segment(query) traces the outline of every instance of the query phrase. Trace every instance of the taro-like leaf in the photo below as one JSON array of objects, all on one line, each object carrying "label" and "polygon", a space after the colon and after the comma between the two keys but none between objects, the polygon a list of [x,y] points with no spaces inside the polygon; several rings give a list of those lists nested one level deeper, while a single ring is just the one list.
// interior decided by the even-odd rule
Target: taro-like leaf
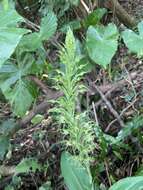
[{"label": "taro-like leaf", "polygon": [[135,53],[139,56],[137,57],[143,57],[143,21],[139,23],[138,26],[138,32],[140,33],[135,33],[135,32],[129,29],[126,29],[122,34],[123,39],[126,45],[130,51],[130,52]]},{"label": "taro-like leaf", "polygon": [[107,67],[107,65],[109,65],[113,57],[116,52],[118,45],[118,36],[119,36],[117,28],[114,24],[113,25],[112,23],[107,26],[99,26],[95,27],[91,26],[88,28],[86,40],[86,47],[89,55],[92,60],[96,63],[100,65],[104,68],[106,69]]}]

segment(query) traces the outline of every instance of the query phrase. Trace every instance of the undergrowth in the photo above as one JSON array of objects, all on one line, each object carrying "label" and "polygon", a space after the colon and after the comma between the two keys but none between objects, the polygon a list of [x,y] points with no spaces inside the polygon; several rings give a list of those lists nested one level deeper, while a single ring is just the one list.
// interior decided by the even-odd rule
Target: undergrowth
[{"label": "undergrowth", "polygon": [[[29,181],[28,187],[24,179],[30,177],[35,189],[43,190],[56,189],[83,190],[141,190],[143,186],[143,169],[142,165],[143,143],[143,137],[142,128],[143,124],[142,109],[143,94],[142,90],[143,70],[142,66],[143,48],[143,21],[139,21],[136,27],[131,29],[126,28],[121,25],[117,27],[116,22],[110,22],[111,18],[105,8],[98,8],[93,1],[48,0],[30,1],[23,1],[1,0],[0,5],[0,102],[0,112],[0,188],[7,190],[30,188],[32,187]],[[21,157],[11,166],[13,157],[17,156],[19,151],[25,148],[27,153]],[[125,58],[122,54],[118,56],[121,46],[126,51]],[[24,134],[28,138],[24,143],[22,137],[20,144],[18,138]],[[133,65],[127,62],[127,58],[137,62]],[[32,153],[29,152],[32,146]],[[4,110],[8,108],[8,113]],[[46,157],[43,156],[43,150]]]}]

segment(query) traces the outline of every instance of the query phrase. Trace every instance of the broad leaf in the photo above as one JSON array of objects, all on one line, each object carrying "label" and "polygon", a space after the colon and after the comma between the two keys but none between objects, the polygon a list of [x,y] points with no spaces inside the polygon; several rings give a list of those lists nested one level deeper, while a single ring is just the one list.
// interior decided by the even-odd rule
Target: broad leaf
[{"label": "broad leaf", "polygon": [[41,22],[40,37],[42,41],[45,40],[47,40],[53,36],[56,31],[57,27],[57,19],[55,15],[51,10],[47,15],[47,16],[44,17]]},{"label": "broad leaf", "polygon": [[36,50],[37,49],[42,46],[42,43],[40,38],[39,33],[35,32],[24,36],[23,37],[21,40],[19,44],[19,47],[25,51],[31,51],[31,52]]},{"label": "broad leaf", "polygon": [[41,170],[41,166],[38,162],[37,159],[31,158],[26,158],[24,159],[16,166],[15,171],[16,174],[25,173],[29,173],[31,171],[32,172],[36,172],[37,168],[39,170]]},{"label": "broad leaf", "polygon": [[116,143],[118,143],[120,141],[126,140],[124,139],[126,138],[134,132],[135,130],[140,129],[143,127],[143,116],[136,116],[131,120],[133,121],[128,122],[124,128],[119,132],[117,137],[116,138]]},{"label": "broad leaf", "polygon": [[109,188],[109,190],[142,190],[143,188],[143,177],[130,177],[123,179],[119,181]]},{"label": "broad leaf", "polygon": [[6,98],[7,99],[10,101],[12,107],[15,114],[19,116],[23,116],[30,107],[33,101],[36,96],[36,92],[32,85],[30,84],[28,80],[24,79],[24,77],[31,73],[31,68],[34,62],[34,58],[30,55],[28,53],[22,58],[24,59],[20,59],[20,55],[18,55],[16,56],[18,62],[17,66],[16,64],[12,62],[8,62],[1,67],[0,70],[0,87],[2,90],[2,91]]},{"label": "broad leaf", "polygon": [[106,69],[108,64],[110,64],[112,58],[116,52],[118,45],[118,32],[117,27],[113,24],[109,24],[109,25],[105,27],[103,26],[99,26],[95,27],[91,26],[88,28],[86,42],[86,47],[89,55],[92,60],[96,63],[100,65]]},{"label": "broad leaf", "polygon": [[0,14],[0,49],[0,68],[2,65],[7,59],[11,56],[19,42],[22,37],[28,30],[17,28],[16,27],[17,22],[22,20],[22,17],[18,15],[16,11],[13,9],[6,11],[1,11]]},{"label": "broad leaf", "polygon": [[93,186],[91,177],[90,175],[84,167],[68,153],[67,152],[63,152],[65,153],[62,153],[61,162],[61,167],[62,175],[64,178],[65,183],[69,189],[70,190],[93,190]]},{"label": "broad leaf", "polygon": [[138,34],[131,30],[127,29],[122,33],[122,36],[124,41],[126,45],[132,53],[136,53],[139,57],[142,57],[143,55],[143,21],[138,24],[138,28],[139,34]]},{"label": "broad leaf", "polygon": [[12,106],[13,110],[13,112],[17,115],[21,116],[22,117],[30,107],[32,103],[34,100],[34,99],[28,88],[28,86],[26,82],[22,80],[19,80],[12,91],[9,94],[9,91],[4,92],[4,93],[8,98]]},{"label": "broad leaf", "polygon": [[57,19],[55,15],[51,10],[46,16],[42,19],[40,27],[40,31],[39,32],[35,32],[27,35],[23,37],[19,45],[20,47],[26,51],[34,51],[42,46],[42,41],[47,40],[53,36],[56,31],[57,27]]},{"label": "broad leaf", "polygon": [[17,23],[18,22],[23,20],[23,18],[13,9],[11,9],[7,11],[0,11],[0,19],[1,17],[0,22],[0,28],[7,27],[16,27]]}]

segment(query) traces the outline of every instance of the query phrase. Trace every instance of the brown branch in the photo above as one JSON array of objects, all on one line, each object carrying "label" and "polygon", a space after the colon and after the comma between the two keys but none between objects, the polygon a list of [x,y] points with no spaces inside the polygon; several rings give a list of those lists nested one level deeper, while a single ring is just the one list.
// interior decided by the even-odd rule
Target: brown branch
[{"label": "brown branch", "polygon": [[122,127],[124,127],[124,123],[121,119],[119,115],[115,109],[113,108],[111,104],[102,92],[96,85],[94,86],[97,91],[100,95],[103,100],[111,112],[117,120],[121,126]]},{"label": "brown branch", "polygon": [[28,79],[32,80],[43,92],[45,94],[49,96],[51,93],[53,96],[53,91],[48,88],[46,84],[43,83],[40,79],[33,75],[29,75],[31,76],[28,76]]},{"label": "brown branch", "polygon": [[[51,100],[55,100],[60,97],[64,95],[62,94],[64,93],[52,90],[47,87],[46,88],[48,93],[47,94],[47,100],[36,106],[29,112],[27,116],[26,116],[22,119],[17,122],[17,124],[9,134],[9,136],[11,136],[15,134],[20,128],[24,127],[29,123],[30,123],[32,119],[36,114],[46,112],[44,111],[50,108],[50,103],[47,101]],[[113,84],[110,84],[102,86],[95,86],[103,93],[107,93],[108,96],[110,94],[112,92],[128,84],[128,83],[127,79],[123,79]],[[130,72],[130,76],[132,80],[136,79],[136,81],[142,81],[143,77],[143,73],[132,72],[131,74]],[[89,89],[89,94],[94,95],[98,92],[94,90],[97,90],[94,85],[94,83],[91,83]],[[99,104],[98,102],[98,106],[101,102],[101,100]],[[109,90],[110,92],[109,94],[108,94]],[[106,99],[106,95],[104,95]],[[96,107],[96,102],[95,105]],[[102,99],[103,101],[103,98]]]},{"label": "brown branch", "polygon": [[104,7],[111,10],[116,15],[120,21],[122,23],[126,26],[130,28],[136,27],[137,23],[138,23],[135,18],[127,13],[127,12],[121,5],[118,1],[119,0],[98,0],[98,3],[100,7]]},{"label": "brown branch", "polygon": [[[52,104],[48,101],[53,100],[55,100],[64,95],[62,94],[64,93],[53,91],[54,92],[50,91],[51,93],[49,97],[48,97],[46,101],[43,102],[37,106],[34,107],[32,111],[31,110],[27,116],[21,120],[20,120],[19,124],[21,128],[22,127],[28,124],[31,120],[36,114],[45,112],[45,109],[46,111],[49,107],[50,109],[50,104]],[[52,94],[53,92],[53,96]]]},{"label": "brown branch", "polygon": [[52,104],[48,101],[53,100],[55,100],[64,95],[63,94],[63,93],[50,90],[50,94],[47,98],[47,100],[36,106],[22,119],[18,121],[13,129],[9,132],[8,136],[10,137],[14,135],[17,131],[24,127],[29,123],[31,122],[32,118],[36,115],[40,113],[44,113],[46,110],[50,108],[50,104]]},{"label": "brown branch", "polygon": [[[107,95],[108,97],[111,93],[112,92],[123,87],[123,86],[127,86],[125,85],[129,84],[128,77],[127,75],[126,78],[120,80],[113,83],[105,84],[107,85],[101,85],[97,87],[103,92],[101,93],[107,93]],[[140,72],[131,72],[130,75],[130,79],[133,80],[139,81],[139,82],[143,80],[143,72],[139,73]],[[92,82],[88,81],[90,82],[89,85],[89,94],[93,95],[97,93],[95,90],[94,85],[95,85],[94,82]]]}]

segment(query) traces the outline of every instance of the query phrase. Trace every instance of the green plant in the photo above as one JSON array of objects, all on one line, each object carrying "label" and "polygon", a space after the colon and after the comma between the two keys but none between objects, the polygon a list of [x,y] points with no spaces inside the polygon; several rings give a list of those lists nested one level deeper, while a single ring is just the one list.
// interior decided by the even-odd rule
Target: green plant
[{"label": "green plant", "polygon": [[138,33],[135,33],[134,31],[127,29],[122,33],[122,36],[124,41],[130,52],[135,53],[136,53],[138,57],[142,57],[143,55],[143,21],[141,21],[138,25]]},{"label": "green plant", "polygon": [[[24,19],[14,10],[16,9],[12,9],[8,10],[4,10],[0,11],[0,19],[1,17],[0,24],[0,42],[1,40],[0,47],[0,68],[9,57],[10,59],[10,57],[14,51],[16,47],[20,41],[23,35],[27,33],[28,31],[29,30],[18,28],[17,26],[17,22],[21,21]],[[9,19],[10,18],[12,19]]]},{"label": "green plant", "polygon": [[[100,190],[100,188],[96,185],[93,184],[92,178],[90,172],[85,169],[81,164],[81,163],[74,159],[75,158],[68,153],[63,153],[62,156],[61,160],[61,164],[62,176],[64,177],[64,181],[65,183],[69,189],[70,190]],[[130,177],[120,180],[114,184],[108,189],[110,190],[141,190],[143,187],[143,176],[138,176],[140,177]],[[68,169],[68,174],[67,172]]]},{"label": "green plant", "polygon": [[[16,130],[19,129],[19,120],[27,114],[26,119],[31,113],[28,116],[28,111],[38,97],[38,89],[35,84],[31,79],[35,77],[44,85],[49,85],[54,84],[49,80],[42,83],[43,78],[51,76],[55,79],[55,88],[64,95],[54,102],[55,107],[52,111],[56,115],[62,140],[61,144],[64,151],[61,157],[61,170],[65,183],[70,190],[97,190],[102,189],[97,185],[102,183],[99,178],[102,172],[106,175],[110,185],[119,179],[113,173],[112,156],[115,163],[123,160],[122,150],[131,150],[134,148],[127,141],[135,137],[138,140],[137,145],[142,145],[143,140],[141,130],[143,123],[142,116],[137,116],[115,135],[106,133],[92,121],[84,103],[84,99],[80,110],[77,106],[79,100],[82,103],[80,99],[83,92],[87,91],[86,87],[81,83],[86,73],[94,68],[94,63],[100,65],[103,69],[107,68],[116,52],[118,47],[119,32],[115,24],[110,23],[106,26],[101,25],[101,19],[107,11],[106,9],[95,9],[93,1],[65,0],[20,0],[23,6],[23,10],[28,14],[24,15],[27,19],[22,18],[11,5],[10,0],[2,0],[0,4],[0,87],[5,97],[10,104],[13,112],[12,117],[14,116],[15,120],[0,121],[0,160],[5,164],[5,156],[8,160],[9,155],[13,154],[11,142],[11,137]],[[11,185],[7,186],[6,189],[21,189],[22,179],[18,176],[23,173],[28,174],[35,173],[38,169],[40,172],[43,166],[39,165],[37,159],[25,158],[14,169],[14,174]],[[138,23],[138,32],[136,33],[127,29],[121,35],[128,49],[139,57],[143,57],[143,22]],[[140,177],[130,177],[119,181],[109,188],[109,190],[115,190],[141,189],[143,185],[143,181],[142,172],[139,172]],[[44,139],[48,131],[42,127],[37,132],[37,129],[32,137],[33,142],[38,141],[44,149],[48,146],[49,151],[53,148],[53,144],[49,149],[49,144],[44,146]],[[62,41],[66,31],[67,33],[65,43],[61,48],[59,55],[61,65],[58,65],[59,61],[56,56],[57,44]],[[56,61],[51,61],[54,69],[54,76],[47,68],[48,59],[51,52],[54,58],[56,57]],[[44,116],[37,114],[30,122],[35,125],[40,124]],[[43,190],[52,189],[52,185],[49,178],[45,180],[47,181],[38,189]],[[69,26],[75,31],[79,39],[75,39],[72,31]],[[111,173],[103,162],[107,162],[111,167]],[[37,11],[35,20],[35,15],[30,16],[34,9]],[[129,152],[130,156],[138,152],[133,150],[133,154]],[[58,31],[56,36],[52,38],[57,29]],[[109,157],[110,149],[113,154]],[[43,97],[47,100],[47,95]],[[96,167],[93,161],[96,161]],[[101,71],[97,70],[96,74]],[[18,119],[17,123],[14,121]],[[32,115],[36,114],[32,112]],[[96,97],[91,98],[96,99]]]},{"label": "green plant", "polygon": [[41,25],[39,27],[39,31],[35,32],[31,32],[30,34],[24,36],[19,45],[20,46],[18,47],[23,49],[23,51],[28,51],[32,52],[37,50],[38,48],[42,47],[42,42],[46,40],[48,40],[53,36],[56,31],[57,27],[57,18],[55,14],[51,11],[49,11],[41,20]]},{"label": "green plant", "polygon": [[[34,52],[41,48],[42,50],[42,42],[52,37],[56,30],[57,26],[57,21],[56,17],[53,12],[49,12],[41,21],[40,31],[31,33],[26,35],[22,37],[21,31],[28,31],[23,29],[12,28],[12,33],[8,33],[9,35],[9,39],[6,31],[3,31],[3,33],[6,37],[7,41],[5,42],[6,44],[2,43],[0,47],[2,49],[0,59],[1,59],[0,64],[3,65],[0,69],[0,87],[2,91],[5,96],[9,101],[15,114],[16,115],[22,117],[30,107],[32,103],[33,103],[37,96],[37,91],[35,87],[28,76],[33,75],[40,74],[43,68],[44,60],[42,60],[41,55],[37,53],[38,57],[37,60],[32,52]],[[9,12],[8,11],[3,15],[1,15],[2,20],[0,24],[4,27],[3,28],[8,26],[11,27],[11,26],[15,27],[17,21],[21,21],[21,17],[15,11]],[[15,56],[11,59],[10,56],[15,50],[17,43],[18,46],[15,52]],[[3,50],[3,46],[5,46],[8,42],[9,47],[8,46],[8,51]],[[12,21],[6,18],[12,15]],[[39,63],[39,57],[43,62],[43,64]],[[14,31],[16,31],[21,36],[17,36]],[[8,24],[5,26],[5,21]],[[18,44],[19,40],[21,42]],[[10,59],[7,61],[8,57]],[[44,57],[42,54],[43,58],[44,59]]]},{"label": "green plant", "polygon": [[88,28],[86,40],[86,47],[89,55],[92,60],[96,63],[100,65],[104,68],[106,69],[108,67],[106,66],[110,64],[112,58],[117,50],[118,44],[118,38],[119,36],[118,31],[116,25],[112,24],[107,25],[109,26],[97,26],[95,27],[91,26]]},{"label": "green plant", "polygon": [[14,175],[17,175],[21,173],[25,173],[34,172],[35,174],[36,170],[41,170],[42,168],[42,166],[38,163],[37,159],[33,158],[26,158],[22,160],[21,161],[15,168],[15,172]]},{"label": "green plant", "polygon": [[[62,176],[64,177],[64,181],[67,186],[68,186],[69,190],[94,190],[94,188],[91,175],[89,170],[86,169],[88,168],[83,167],[83,166],[79,161],[74,159],[74,157],[67,152],[63,152],[61,158],[61,166]],[[68,170],[68,174],[67,172]]]},{"label": "green plant", "polygon": [[84,89],[83,85],[79,83],[85,73],[83,69],[85,65],[78,65],[80,58],[77,54],[76,49],[76,44],[72,31],[69,29],[66,37],[65,44],[61,51],[60,52],[60,60],[62,64],[63,70],[64,71],[58,71],[59,74],[55,80],[56,80],[56,85],[57,89],[63,92],[64,96],[57,101],[57,107],[53,110],[59,114],[58,120],[63,126],[61,127],[61,131],[64,137],[64,141],[66,146],[66,148],[71,148],[72,151],[74,155],[77,155],[78,159],[82,162],[88,164],[91,159],[89,154],[92,153],[93,149],[94,149],[93,144],[94,139],[93,130],[93,125],[91,121],[87,117],[86,113],[77,113],[76,110],[76,102],[78,101],[78,97],[79,93],[82,93]]}]

